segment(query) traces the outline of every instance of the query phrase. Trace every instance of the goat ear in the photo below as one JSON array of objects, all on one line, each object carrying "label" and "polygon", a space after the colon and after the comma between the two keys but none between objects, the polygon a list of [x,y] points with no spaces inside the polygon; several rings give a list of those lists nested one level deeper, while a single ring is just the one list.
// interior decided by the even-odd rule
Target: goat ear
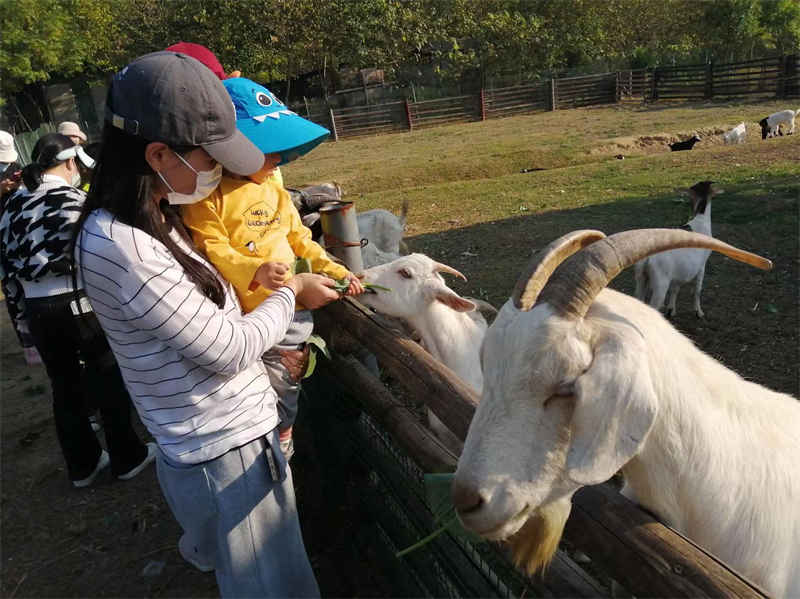
[{"label": "goat ear", "polygon": [[463,298],[453,291],[445,287],[444,288],[435,290],[434,296],[436,300],[444,304],[458,312],[469,312],[474,311],[477,307],[475,303],[467,299]]},{"label": "goat ear", "polygon": [[567,457],[567,474],[570,479],[582,485],[598,484],[609,479],[638,452],[650,431],[657,411],[657,403],[646,363],[640,358],[647,353],[643,344],[629,343],[632,339],[625,339],[626,343],[615,341],[606,342],[596,350],[591,366],[575,383],[575,405],[571,422],[571,443]]}]

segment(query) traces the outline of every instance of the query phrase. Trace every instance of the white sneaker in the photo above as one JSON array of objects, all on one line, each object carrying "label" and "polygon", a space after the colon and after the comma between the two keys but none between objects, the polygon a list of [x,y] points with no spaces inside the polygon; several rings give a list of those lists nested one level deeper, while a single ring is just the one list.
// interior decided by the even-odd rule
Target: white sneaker
[{"label": "white sneaker", "polygon": [[147,448],[147,455],[141,463],[129,471],[116,477],[120,480],[130,480],[136,476],[145,469],[148,465],[154,461],[157,453],[157,447],[155,442],[149,442],[146,444]]},{"label": "white sneaker", "polygon": [[101,470],[109,466],[110,462],[109,454],[105,450],[101,450],[101,454],[94,470],[89,476],[83,479],[71,481],[76,488],[82,488],[91,485]]},{"label": "white sneaker", "polygon": [[198,552],[197,547],[191,545],[185,532],[181,537],[178,544],[178,549],[183,559],[192,565],[201,572],[212,572],[215,568],[211,560]]}]

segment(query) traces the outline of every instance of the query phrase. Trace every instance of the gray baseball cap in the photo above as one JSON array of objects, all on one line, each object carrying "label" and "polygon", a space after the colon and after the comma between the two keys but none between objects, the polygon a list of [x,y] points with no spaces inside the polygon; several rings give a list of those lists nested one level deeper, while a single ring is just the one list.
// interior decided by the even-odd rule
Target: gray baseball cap
[{"label": "gray baseball cap", "polygon": [[259,171],[264,164],[264,154],[237,129],[235,109],[230,96],[221,82],[204,64],[185,54],[161,51],[139,57],[114,75],[108,96],[105,117],[113,126],[150,141],[162,142],[171,146],[200,146],[228,170],[236,174],[247,175]]}]

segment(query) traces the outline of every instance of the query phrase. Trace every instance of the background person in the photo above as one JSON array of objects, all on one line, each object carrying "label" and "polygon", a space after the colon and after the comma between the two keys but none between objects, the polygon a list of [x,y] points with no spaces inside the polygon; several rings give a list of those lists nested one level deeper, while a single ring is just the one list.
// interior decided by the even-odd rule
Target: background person
[{"label": "background person", "polygon": [[224,168],[243,175],[260,169],[265,158],[236,128],[232,102],[221,82],[203,64],[183,54],[157,52],[138,58],[114,76],[109,92],[101,152],[76,234],[76,253],[89,297],[117,358],[139,414],[159,445],[158,476],[165,498],[184,531],[178,545],[182,556],[202,571],[214,569],[222,597],[281,597],[318,596],[319,592],[300,533],[290,469],[278,447],[276,397],[259,357],[285,335],[298,300],[314,308],[339,298],[327,277],[309,274],[295,276],[245,316],[231,287],[195,249],[179,218],[167,205],[198,201],[214,191]]},{"label": "background person", "polygon": [[67,136],[77,145],[85,144],[87,140],[87,135],[81,130],[78,124],[70,121],[65,121],[60,123],[57,129],[57,132]]},{"label": "background person", "polygon": [[[57,133],[43,135],[37,142],[32,153],[33,162],[23,169],[22,176],[26,189],[11,197],[0,220],[0,236],[3,250],[0,256],[6,284],[18,284],[24,292],[24,308],[21,312],[29,324],[31,335],[44,363],[51,383],[55,426],[70,480],[76,488],[90,485],[102,469],[110,465],[113,474],[124,481],[133,477],[155,459],[155,444],[143,445],[132,428],[130,399],[103,333],[80,285],[73,276],[73,260],[68,250],[74,226],[86,196],[73,186],[79,177],[76,161],[89,159],[68,137]],[[104,422],[107,451],[101,448],[89,422],[87,411],[88,405],[98,405]]]},{"label": "background person", "polygon": [[[21,286],[14,282],[7,282],[0,266],[0,285],[11,322],[23,350],[23,354],[28,365],[41,364],[41,359],[36,348],[27,323],[21,312],[24,298]],[[17,162],[18,154],[14,146],[14,137],[6,131],[0,131],[0,218],[8,200],[21,187],[21,176],[22,166]],[[0,245],[0,256],[3,251],[2,245]]]}]

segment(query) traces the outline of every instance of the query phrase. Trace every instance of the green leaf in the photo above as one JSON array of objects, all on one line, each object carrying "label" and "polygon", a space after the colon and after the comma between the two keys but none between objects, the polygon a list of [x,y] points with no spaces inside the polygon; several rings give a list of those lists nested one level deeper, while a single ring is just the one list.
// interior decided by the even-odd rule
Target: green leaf
[{"label": "green leaf", "polygon": [[349,287],[350,283],[349,278],[344,278],[342,279],[334,280],[335,284],[333,288],[341,294],[345,293]]},{"label": "green leaf", "polygon": [[309,356],[307,368],[305,373],[302,378],[305,379],[311,376],[315,369],[317,360],[316,357],[316,351],[312,348],[309,352]]},{"label": "green leaf", "polygon": [[465,529],[461,524],[452,501],[452,484],[454,477],[454,473],[432,473],[424,475],[425,494],[435,522],[440,526],[431,533],[427,535],[414,544],[397,552],[395,557],[401,557],[427,544],[446,531],[455,536],[466,539],[473,543],[479,543],[484,540],[477,535]]},{"label": "green leaf", "polygon": [[307,340],[306,343],[316,347],[324,354],[327,359],[331,359],[330,353],[328,349],[325,340],[321,336],[316,334],[311,334]]},{"label": "green leaf", "polygon": [[312,266],[310,261],[306,258],[297,258],[292,266],[292,274],[308,273],[312,273]]},{"label": "green leaf", "polygon": [[366,289],[370,289],[384,291],[389,292],[393,291],[391,289],[377,284],[367,283],[362,282],[363,287]]}]

